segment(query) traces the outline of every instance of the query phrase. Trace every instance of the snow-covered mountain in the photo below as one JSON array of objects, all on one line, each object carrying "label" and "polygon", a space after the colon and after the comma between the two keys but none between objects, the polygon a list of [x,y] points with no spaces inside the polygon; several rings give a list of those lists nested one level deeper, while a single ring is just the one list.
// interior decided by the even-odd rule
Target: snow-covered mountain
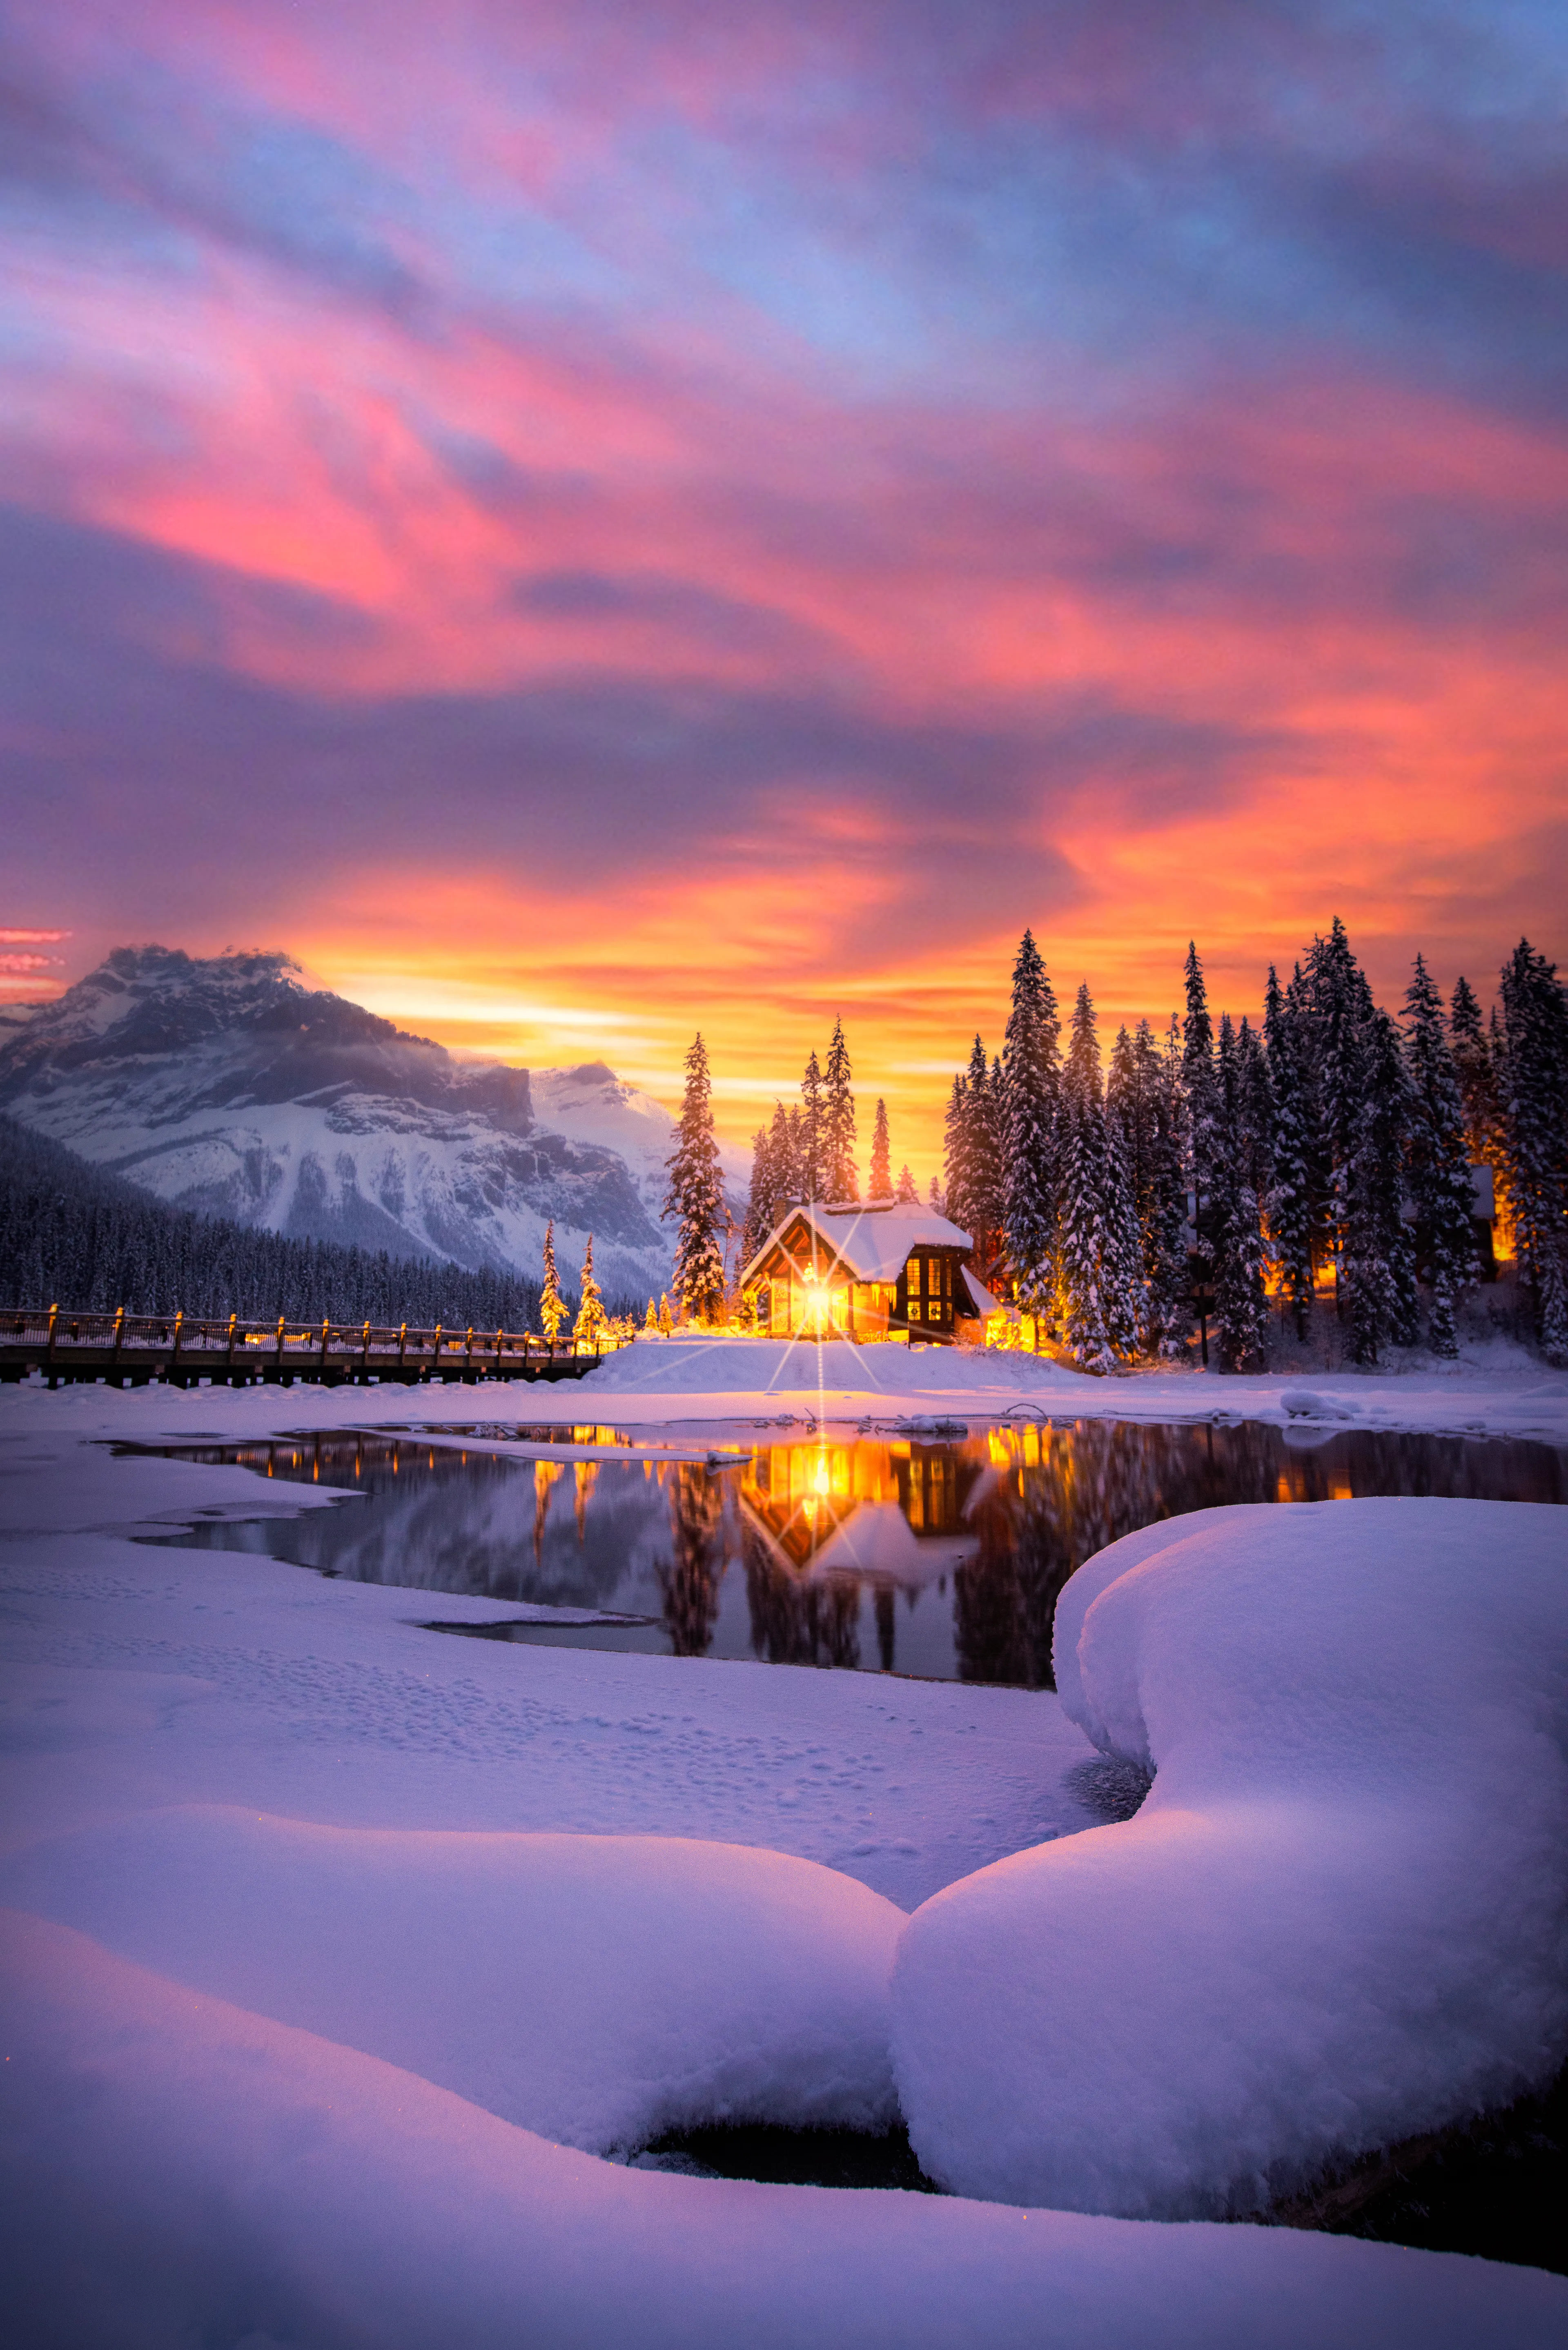
[{"label": "snow-covered mountain", "polygon": [[606,1291],[643,1295],[669,1284],[671,1246],[658,1220],[674,1123],[668,1110],[600,1064],[535,1073],[497,1064],[470,1064],[334,994],[306,990],[289,958],[276,953],[230,953],[205,960],[154,946],[121,949],[56,1002],[0,1017],[0,1109],[169,1201],[280,1232],[539,1274],[545,1222],[554,1217],[563,1279],[572,1278],[591,1230],[597,1274]]}]

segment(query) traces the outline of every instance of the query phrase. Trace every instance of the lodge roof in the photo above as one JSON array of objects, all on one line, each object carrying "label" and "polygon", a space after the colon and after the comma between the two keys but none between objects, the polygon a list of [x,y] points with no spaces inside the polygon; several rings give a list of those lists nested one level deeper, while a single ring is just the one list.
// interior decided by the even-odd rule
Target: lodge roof
[{"label": "lodge roof", "polygon": [[742,1272],[742,1284],[758,1271],[763,1259],[793,1223],[803,1220],[856,1279],[866,1282],[896,1283],[911,1252],[921,1248],[967,1251],[971,1244],[971,1235],[934,1211],[916,1205],[851,1203],[842,1205],[810,1202],[790,1207]]}]

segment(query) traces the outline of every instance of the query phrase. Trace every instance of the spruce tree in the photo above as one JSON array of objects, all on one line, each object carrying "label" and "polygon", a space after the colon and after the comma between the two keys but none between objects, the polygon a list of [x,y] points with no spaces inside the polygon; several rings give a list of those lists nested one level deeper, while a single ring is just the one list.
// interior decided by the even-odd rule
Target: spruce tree
[{"label": "spruce tree", "polygon": [[1505,1048],[1504,1138],[1520,1284],[1532,1303],[1536,1336],[1552,1363],[1568,1362],[1568,994],[1554,967],[1523,938],[1501,972],[1501,996]]},{"label": "spruce tree", "polygon": [[662,1212],[680,1221],[673,1274],[685,1318],[713,1323],[721,1317],[726,1287],[720,1234],[724,1227],[725,1209],[711,1102],[711,1085],[706,1049],[699,1033],[686,1057],[686,1086],[676,1148],[667,1163],[670,1177]]},{"label": "spruce tree", "polygon": [[1115,1242],[1112,1230],[1111,1179],[1093,1007],[1086,983],[1078,988],[1067,1058],[1061,1087],[1061,1198],[1060,1283],[1064,1342],[1070,1357],[1081,1368],[1103,1373],[1112,1367],[1115,1313],[1107,1295],[1115,1270]]},{"label": "spruce tree", "polygon": [[1210,1280],[1214,1258],[1212,1235],[1214,1172],[1220,1148],[1218,1084],[1214,1063],[1213,1033],[1202,969],[1194,942],[1190,942],[1184,973],[1187,1010],[1183,1024],[1182,1076],[1188,1170],[1192,1197],[1193,1253],[1202,1280]]},{"label": "spruce tree", "polygon": [[1146,1228],[1146,1329],[1147,1345],[1167,1357],[1180,1356],[1191,1329],[1193,1307],[1187,1225],[1186,1131],[1180,1026],[1173,1014],[1161,1052],[1144,1022],[1140,1026],[1137,1050],[1146,1050],[1154,1065],[1152,1087],[1155,1108],[1148,1224]]},{"label": "spruce tree", "polygon": [[1141,1227],[1138,1218],[1129,1149],[1123,1119],[1107,1097],[1104,1112],[1106,1139],[1106,1241],[1105,1289],[1107,1329],[1116,1352],[1130,1357],[1142,1349],[1147,1334],[1147,1290]]},{"label": "spruce tree", "polygon": [[540,1304],[540,1316],[542,1327],[547,1339],[554,1345],[567,1312],[560,1290],[553,1241],[553,1219],[547,1222],[543,1249],[544,1278]]},{"label": "spruce tree", "polygon": [[657,1334],[659,1329],[658,1309],[651,1295],[648,1300],[644,1325],[645,1330],[650,1334]]},{"label": "spruce tree", "polygon": [[1264,1253],[1260,1209],[1258,1137],[1254,1132],[1256,1080],[1251,1066],[1254,1050],[1237,1033],[1228,1013],[1221,1015],[1216,1071],[1218,1098],[1214,1142],[1210,1161],[1210,1261],[1214,1291],[1213,1326],[1221,1368],[1233,1371],[1256,1364],[1265,1353],[1268,1312],[1263,1280]]},{"label": "spruce tree", "polygon": [[1005,1083],[999,1056],[993,1055],[988,1069],[982,1042],[976,1035],[968,1073],[968,1097],[970,1191],[967,1220],[973,1237],[972,1260],[982,1277],[990,1280],[1007,1254],[1005,1235],[1006,1196],[1005,1188],[1007,1119]]},{"label": "spruce tree", "polygon": [[1354,1282],[1354,1264],[1362,1261],[1352,1230],[1355,1161],[1361,1148],[1368,1097],[1373,1006],[1370,990],[1352,951],[1341,919],[1334,917],[1328,938],[1315,937],[1308,956],[1303,983],[1303,1001],[1310,1010],[1316,1095],[1317,1156],[1322,1235],[1335,1265],[1336,1312],[1345,1319],[1350,1304],[1347,1284]]},{"label": "spruce tree", "polygon": [[885,1200],[892,1196],[892,1180],[890,1167],[890,1137],[885,1101],[879,1097],[877,1102],[869,1170],[869,1197],[874,1200]]},{"label": "spruce tree", "polygon": [[1410,1086],[1395,1025],[1386,1012],[1368,1003],[1358,1050],[1362,1087],[1349,1159],[1336,1194],[1341,1212],[1342,1249],[1340,1263],[1342,1303],[1353,1360],[1376,1364],[1384,1343],[1412,1345],[1418,1335],[1414,1253],[1410,1232],[1403,1216],[1404,1175],[1410,1121]]},{"label": "spruce tree", "polygon": [[933,1173],[929,1185],[928,1202],[932,1211],[940,1216],[945,1217],[947,1212],[947,1201],[940,1178]]},{"label": "spruce tree", "polygon": [[1309,1106],[1303,1066],[1303,1044],[1299,1000],[1281,990],[1274,965],[1270,964],[1265,994],[1264,1040],[1273,1107],[1274,1128],[1272,1176],[1264,1206],[1269,1234],[1279,1272],[1281,1290],[1293,1313],[1298,1341],[1306,1337],[1314,1295],[1313,1228],[1308,1122]]},{"label": "spruce tree", "polygon": [[1001,1220],[1005,1253],[1023,1310],[1042,1318],[1049,1312],[1056,1284],[1060,1217],[1056,1138],[1060,1089],[1060,1021],[1054,992],[1031,930],[1026,929],[1017,951],[1012,975],[1011,1005],[1002,1057],[1002,1142]]},{"label": "spruce tree", "polygon": [[766,1128],[758,1129],[753,1139],[753,1158],[746,1214],[742,1229],[742,1262],[748,1264],[773,1228],[769,1217],[773,1187],[770,1138]]},{"label": "spruce tree", "polygon": [[906,1162],[900,1169],[896,1194],[898,1205],[919,1205],[919,1192],[912,1174]]},{"label": "spruce tree", "polygon": [[826,1195],[826,1108],[822,1075],[815,1048],[809,1055],[801,1086],[802,1100],[800,1114],[798,1174],[802,1195],[810,1201],[821,1201]]},{"label": "spruce tree", "polygon": [[852,1069],[840,1018],[836,1020],[826,1067],[823,1108],[823,1121],[826,1197],[836,1202],[851,1202],[858,1200],[858,1184],[855,1156],[857,1127],[851,1082]]},{"label": "spruce tree", "polygon": [[805,1139],[805,1122],[801,1104],[791,1104],[786,1118],[786,1147],[777,1161],[781,1170],[787,1165],[788,1180],[784,1195],[793,1200],[811,1198]]},{"label": "spruce tree", "polygon": [[968,1077],[955,1074],[944,1119],[944,1166],[947,1196],[952,1209],[954,1222],[975,1236],[976,1222]]},{"label": "spruce tree", "polygon": [[1500,1071],[1478,1000],[1464,977],[1458,978],[1451,1001],[1449,1040],[1464,1106],[1466,1148],[1469,1164],[1490,1169],[1493,1186],[1493,1215],[1501,1235],[1512,1235],[1512,1218],[1508,1194],[1508,1156]]},{"label": "spruce tree", "polygon": [[1417,1256],[1426,1272],[1430,1295],[1428,1338],[1432,1350],[1442,1357],[1457,1357],[1456,1305],[1477,1276],[1472,1191],[1465,1134],[1465,1109],[1459,1075],[1448,1037],[1441,997],[1418,952],[1405,1002],[1406,1056],[1410,1077],[1408,1185],[1416,1214]]},{"label": "spruce tree", "polygon": [[607,1321],[599,1287],[593,1270],[593,1243],[591,1232],[587,1238],[582,1271],[578,1309],[574,1325],[574,1338],[590,1344],[597,1341],[604,1330]]}]

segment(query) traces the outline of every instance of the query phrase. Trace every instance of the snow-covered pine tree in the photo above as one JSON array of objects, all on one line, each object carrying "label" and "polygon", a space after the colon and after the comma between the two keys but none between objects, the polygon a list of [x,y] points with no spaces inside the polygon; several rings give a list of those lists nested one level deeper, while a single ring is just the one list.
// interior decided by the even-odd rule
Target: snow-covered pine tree
[{"label": "snow-covered pine tree", "polygon": [[746,1214],[742,1234],[742,1263],[748,1263],[773,1229],[770,1214],[773,1191],[772,1153],[770,1134],[765,1127],[755,1133]]},{"label": "snow-covered pine tree", "polygon": [[567,1312],[560,1290],[553,1241],[553,1219],[547,1222],[543,1249],[544,1277],[540,1303],[541,1326],[547,1339],[554,1345]]},{"label": "snow-covered pine tree", "polygon": [[972,1233],[971,1261],[983,1280],[993,1279],[1007,1257],[1005,1177],[1008,1120],[1005,1082],[999,1055],[993,1055],[988,1069],[981,1039],[976,1035],[967,1074],[968,1094],[970,1187],[966,1218],[956,1220]]},{"label": "snow-covered pine tree", "polygon": [[892,1180],[890,1166],[890,1135],[885,1100],[879,1097],[877,1102],[869,1170],[869,1198],[884,1200],[892,1197]]},{"label": "snow-covered pine tree", "polygon": [[650,1334],[657,1334],[659,1327],[658,1309],[654,1299],[650,1295],[648,1300],[644,1325],[645,1330]]},{"label": "snow-covered pine tree", "polygon": [[1241,1105],[1244,1146],[1243,1163],[1247,1179],[1258,1198],[1261,1215],[1272,1185],[1277,1130],[1277,1110],[1262,1036],[1243,1014],[1238,1031],[1236,1043],[1241,1079]]},{"label": "snow-covered pine tree", "polygon": [[929,1205],[937,1215],[945,1217],[947,1212],[946,1196],[940,1178],[933,1173],[929,1182],[928,1198]]},{"label": "snow-covered pine tree", "polygon": [[605,1330],[607,1321],[600,1289],[593,1271],[593,1242],[591,1232],[587,1239],[582,1272],[578,1311],[574,1325],[574,1339],[587,1343],[595,1343]]},{"label": "snow-covered pine tree", "polygon": [[1221,1015],[1216,1071],[1218,1103],[1216,1140],[1210,1162],[1214,1335],[1221,1368],[1234,1372],[1257,1363],[1265,1352],[1267,1307],[1263,1278],[1264,1253],[1261,1222],[1257,1140],[1251,1123],[1256,1113],[1249,1097],[1257,1083],[1250,1066],[1255,1046],[1243,1044],[1227,1012]]},{"label": "snow-covered pine tree", "polygon": [[1061,1205],[1056,1130],[1060,1106],[1060,1020],[1053,988],[1031,930],[1026,929],[1019,946],[1012,972],[1012,998],[1002,1057],[1002,1135],[1000,1201],[1003,1249],[1023,1310],[1042,1318],[1050,1313],[1056,1284]]},{"label": "snow-covered pine tree", "polygon": [[1501,972],[1501,994],[1506,1047],[1505,1140],[1515,1247],[1521,1287],[1531,1299],[1537,1337],[1552,1363],[1568,1362],[1568,995],[1555,968],[1523,938]]},{"label": "snow-covered pine tree", "polygon": [[[1119,1123],[1128,1180],[1141,1222],[1147,1204],[1151,1175],[1151,1151],[1155,1116],[1149,1061],[1140,1058],[1133,1038],[1124,1023],[1118,1030],[1111,1054],[1106,1086],[1106,1111],[1114,1111]],[[1140,1024],[1147,1034],[1147,1022]]]},{"label": "snow-covered pine tree", "polygon": [[[1468,982],[1461,976],[1457,980],[1451,1001],[1449,1038],[1464,1106],[1466,1145],[1469,1165],[1486,1165],[1492,1171],[1493,1211],[1500,1237],[1511,1240],[1512,1220],[1508,1193],[1508,1158],[1501,1076],[1479,1002]],[[1497,1027],[1497,1015],[1494,1008],[1491,1025]]]},{"label": "snow-covered pine tree", "polygon": [[1322,1240],[1336,1266],[1336,1311],[1344,1320],[1349,1309],[1345,1258],[1351,1247],[1352,1169],[1361,1144],[1368,1091],[1373,1003],[1369,986],[1351,950],[1342,920],[1335,916],[1328,937],[1314,938],[1303,977],[1303,1003],[1310,1009],[1311,1056],[1316,1086],[1316,1149]]},{"label": "snow-covered pine tree", "polygon": [[1428,1341],[1434,1353],[1450,1358],[1458,1355],[1456,1309],[1459,1300],[1477,1277],[1477,1256],[1463,1096],[1448,1035],[1441,996],[1418,952],[1405,1002],[1406,1059],[1410,1077],[1407,1181],[1415,1211],[1418,1269],[1424,1268],[1429,1288]]},{"label": "snow-covered pine tree", "polygon": [[826,1198],[844,1203],[859,1200],[855,1153],[857,1128],[853,1093],[851,1089],[852,1069],[840,1018],[836,1018],[825,1074],[823,1116]]},{"label": "snow-covered pine tree", "polygon": [[900,1169],[896,1193],[897,1203],[900,1205],[919,1205],[919,1192],[912,1174],[906,1162]]},{"label": "snow-covered pine tree", "polygon": [[1220,1107],[1212,1024],[1208,1007],[1203,971],[1194,942],[1190,941],[1184,972],[1187,1010],[1183,1024],[1182,1076],[1189,1180],[1193,1198],[1194,1253],[1202,1279],[1209,1280],[1213,1263],[1213,1173],[1220,1152]]},{"label": "snow-covered pine tree", "polygon": [[664,1215],[680,1219],[673,1274],[684,1317],[703,1322],[718,1321],[722,1314],[726,1288],[721,1234],[724,1229],[725,1209],[711,1102],[711,1083],[706,1049],[700,1033],[687,1055],[685,1094],[676,1148],[667,1163],[670,1180],[663,1207]]},{"label": "snow-covered pine tree", "polygon": [[1491,1163],[1488,1146],[1497,1147],[1501,1158],[1502,1115],[1481,1007],[1468,981],[1461,974],[1456,982],[1451,1001],[1449,1040],[1464,1111],[1465,1139],[1472,1164]]},{"label": "snow-covered pine tree", "polygon": [[814,1202],[826,1198],[826,1109],[822,1075],[816,1054],[813,1048],[803,1074],[797,1171],[802,1196]]},{"label": "snow-covered pine tree", "polygon": [[1188,1248],[1185,1124],[1185,1099],[1181,1076],[1182,1051],[1179,1023],[1173,1014],[1161,1051],[1146,1024],[1141,1022],[1134,1051],[1150,1058],[1155,1119],[1151,1147],[1152,1167],[1148,1223],[1145,1231],[1147,1344],[1168,1357],[1181,1354],[1192,1324],[1192,1288]]},{"label": "snow-covered pine tree", "polygon": [[963,1228],[972,1231],[972,1173],[968,1078],[961,1073],[954,1076],[944,1119],[944,1166],[947,1197],[952,1206],[954,1220]]},{"label": "snow-covered pine tree", "polygon": [[1403,1216],[1404,1181],[1410,1118],[1410,1086],[1394,1022],[1369,997],[1358,1051],[1362,1089],[1353,1146],[1340,1190],[1343,1241],[1340,1259],[1341,1310],[1347,1326],[1351,1357],[1359,1363],[1375,1363],[1384,1344],[1413,1345],[1418,1334],[1414,1250],[1410,1230]]},{"label": "snow-covered pine tree", "polygon": [[792,1199],[809,1197],[807,1159],[804,1114],[800,1103],[793,1103],[786,1115],[786,1146],[778,1159],[783,1182],[782,1171],[787,1164],[788,1180],[783,1185],[782,1197]]},{"label": "snow-covered pine tree", "polygon": [[1264,1206],[1270,1240],[1279,1269],[1281,1289],[1293,1316],[1298,1341],[1306,1336],[1313,1299],[1313,1223],[1307,1125],[1308,1103],[1303,1064],[1303,1044],[1299,1000],[1281,990],[1274,965],[1269,965],[1265,995],[1264,1040],[1273,1108],[1273,1142],[1272,1177]]},{"label": "snow-covered pine tree", "polygon": [[662,1336],[670,1336],[674,1328],[674,1313],[667,1292],[661,1292],[658,1321],[659,1330]]},{"label": "snow-covered pine tree", "polygon": [[1153,1275],[1157,1253],[1157,1176],[1159,1154],[1159,1116],[1162,1071],[1147,1019],[1139,1022],[1136,1036],[1120,1027],[1113,1049],[1106,1089],[1107,1129],[1120,1157],[1122,1177],[1136,1232],[1136,1261],[1129,1277],[1138,1304],[1137,1345],[1157,1344],[1163,1334],[1161,1318],[1153,1301]]},{"label": "snow-covered pine tree", "polygon": [[1115,1314],[1107,1309],[1107,1289],[1113,1272],[1115,1251],[1109,1201],[1110,1178],[1099,1059],[1092,1003],[1086,983],[1078,989],[1071,1032],[1071,1042],[1060,1088],[1060,1285],[1064,1342],[1070,1357],[1081,1368],[1101,1372],[1110,1369],[1114,1357],[1112,1330]]},{"label": "snow-covered pine tree", "polygon": [[1113,1347],[1118,1354],[1130,1357],[1139,1352],[1146,1343],[1147,1328],[1147,1284],[1142,1240],[1126,1131],[1121,1116],[1106,1097],[1104,1113],[1106,1141],[1106,1241],[1105,1293],[1107,1326]]}]

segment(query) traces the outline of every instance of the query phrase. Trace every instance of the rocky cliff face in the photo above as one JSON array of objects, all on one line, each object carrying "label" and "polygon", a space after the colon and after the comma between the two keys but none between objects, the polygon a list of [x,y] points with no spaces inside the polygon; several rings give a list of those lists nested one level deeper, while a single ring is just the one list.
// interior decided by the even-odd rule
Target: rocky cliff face
[{"label": "rocky cliff face", "polygon": [[[657,1170],[670,1148],[670,1115],[601,1066],[545,1073],[544,1093],[563,1116],[540,1118],[526,1070],[457,1061],[444,1049],[331,993],[307,990],[285,955],[238,952],[203,960],[160,947],[121,948],[57,1002],[8,1016],[0,1026],[0,1108],[171,1203],[286,1232],[538,1274],[545,1222],[553,1217],[563,1278],[569,1279],[591,1230],[601,1284],[639,1295],[669,1283],[670,1248],[658,1223]],[[574,1108],[586,1132],[563,1131]],[[613,1144],[622,1132],[634,1164]]]}]

